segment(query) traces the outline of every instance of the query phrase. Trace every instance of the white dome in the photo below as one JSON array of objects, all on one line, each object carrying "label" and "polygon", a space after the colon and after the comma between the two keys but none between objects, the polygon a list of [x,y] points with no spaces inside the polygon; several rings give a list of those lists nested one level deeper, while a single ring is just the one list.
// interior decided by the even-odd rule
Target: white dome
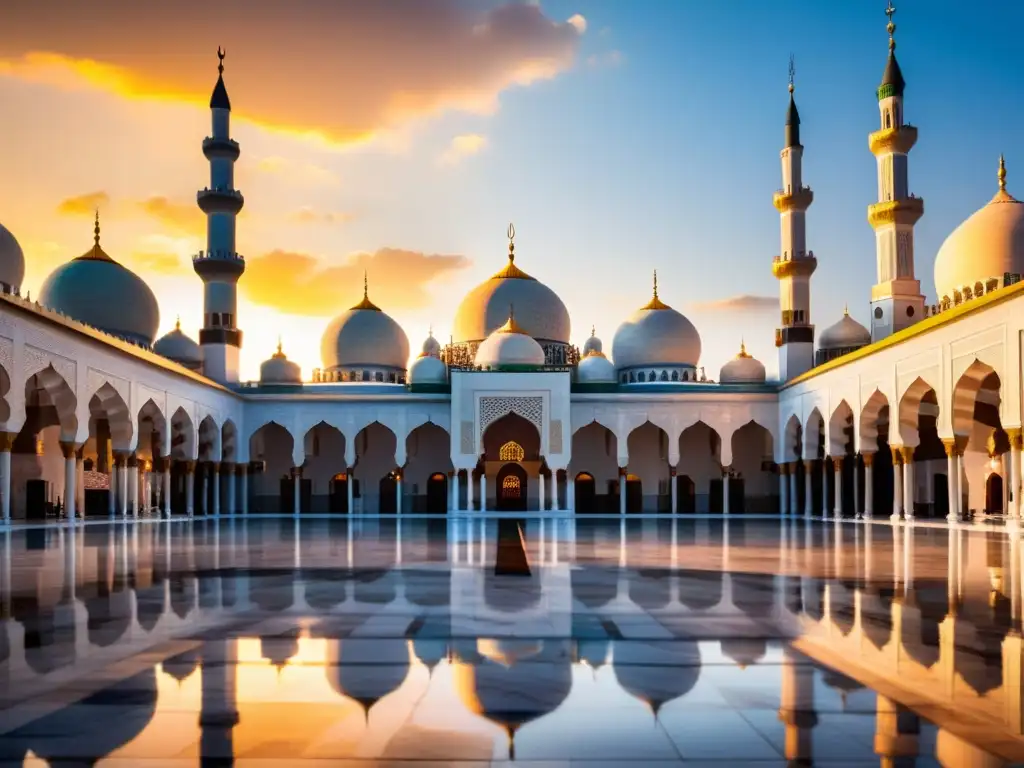
[{"label": "white dome", "polygon": [[577,382],[582,383],[613,383],[617,381],[615,365],[601,353],[592,351],[581,359],[577,367]]},{"label": "white dome", "polygon": [[1001,281],[1005,273],[1024,275],[1024,203],[1015,199],[1005,189],[1005,166],[1001,157],[999,176],[1000,188],[992,200],[957,227],[945,241],[939,250],[935,261],[934,276],[937,297],[940,301],[945,297],[952,299],[956,290],[969,287],[973,290],[978,281],[984,285],[990,278],[997,278]]},{"label": "white dome", "polygon": [[848,311],[844,309],[844,316],[837,322],[823,331],[820,335],[818,345],[819,349],[845,349],[862,347],[871,343],[871,336],[869,330],[848,315]]},{"label": "white dome", "polygon": [[763,383],[766,378],[765,366],[746,352],[744,343],[741,343],[741,350],[734,359],[726,363],[720,370],[719,381],[724,384],[733,383]]},{"label": "white dome", "polygon": [[41,305],[114,336],[147,346],[153,345],[159,325],[159,308],[154,294],[144,281],[104,252],[99,243],[99,224],[96,220],[94,246],[86,253],[57,268],[48,276],[41,289],[39,299]]},{"label": "white dome", "polygon": [[549,288],[521,270],[514,264],[514,245],[510,242],[508,263],[505,268],[470,291],[461,302],[455,317],[453,336],[456,343],[477,342],[487,338],[507,320],[510,306],[514,307],[517,321],[525,333],[537,340],[568,344],[570,333],[570,319],[567,309],[558,296]]},{"label": "white dome", "polygon": [[586,341],[581,351],[581,356],[585,357],[592,352],[595,352],[599,354],[603,353],[603,342],[596,336],[594,326],[591,330],[591,336]]},{"label": "white dome", "polygon": [[482,368],[499,369],[510,369],[543,366],[545,362],[545,352],[537,341],[523,331],[514,317],[510,315],[505,324],[496,330],[479,345],[474,364]]},{"label": "white dome", "polygon": [[649,303],[636,312],[619,327],[613,340],[612,357],[618,369],[654,366],[679,365],[697,367],[701,352],[701,340],[696,328],[685,316],[662,302],[657,295],[657,282],[655,277],[654,295]]},{"label": "white dome", "polygon": [[202,354],[200,345],[181,331],[179,318],[174,329],[157,340],[152,347],[154,352],[170,360],[190,369],[197,370],[202,367]]},{"label": "white dome", "polygon": [[263,362],[260,367],[260,384],[302,384],[301,368],[297,363],[288,360],[282,349],[280,340],[276,353],[269,359]]},{"label": "white dome", "polygon": [[429,356],[439,357],[441,349],[441,345],[433,336],[431,331],[421,348],[420,357]]},{"label": "white dome", "polygon": [[443,384],[447,382],[447,368],[444,362],[434,355],[422,355],[414,361],[409,369],[408,380],[409,385],[432,384]]},{"label": "white dome", "polygon": [[0,223],[0,283],[7,285],[13,292],[20,289],[24,277],[25,267],[24,254],[18,242],[12,233]]},{"label": "white dome", "polygon": [[372,303],[364,291],[364,296],[362,301],[330,322],[323,335],[321,345],[321,359],[324,370],[367,367],[385,367],[403,371],[407,368],[409,357],[409,341],[399,324]]}]

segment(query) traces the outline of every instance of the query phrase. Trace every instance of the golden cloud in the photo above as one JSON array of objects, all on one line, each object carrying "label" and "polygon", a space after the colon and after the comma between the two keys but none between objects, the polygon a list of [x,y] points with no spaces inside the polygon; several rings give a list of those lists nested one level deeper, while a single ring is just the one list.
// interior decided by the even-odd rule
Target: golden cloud
[{"label": "golden cloud", "polygon": [[153,196],[137,203],[138,208],[147,215],[156,219],[166,226],[181,233],[200,235],[206,232],[206,223],[204,215],[194,203],[188,204],[174,202],[163,196]]},{"label": "golden cloud", "polygon": [[226,81],[236,115],[269,128],[318,137],[339,145],[357,142],[421,116],[452,110],[492,112],[503,89],[554,77],[572,65],[587,21],[577,13],[564,23],[548,18],[538,5],[510,1],[486,8],[459,0],[379,0],[369,3],[292,0],[285,9],[277,0],[226,0],[212,5],[204,0],[180,0],[174,3],[143,3],[115,0],[98,5],[69,0],[55,0],[45,3],[18,3],[6,12],[0,42],[0,72],[66,87],[85,84],[129,98],[174,100],[207,105],[214,81],[215,50],[229,30]]},{"label": "golden cloud", "polygon": [[110,196],[104,191],[96,191],[67,198],[61,201],[57,207],[58,214],[69,216],[88,216],[92,217],[99,208],[106,208],[110,202]]},{"label": "golden cloud", "polygon": [[439,161],[442,165],[451,165],[459,162],[462,158],[477,154],[487,146],[487,138],[477,134],[465,134],[456,136],[452,139],[444,153],[440,156]]},{"label": "golden cloud", "polygon": [[343,224],[350,221],[354,218],[353,214],[345,212],[321,212],[309,207],[303,207],[290,214],[288,218],[295,223],[304,224],[323,224],[328,225]]},{"label": "golden cloud", "polygon": [[338,183],[338,179],[335,173],[316,164],[297,161],[278,156],[271,156],[261,159],[256,165],[258,171],[279,176],[286,180],[298,183],[313,184],[334,185]]},{"label": "golden cloud", "polygon": [[326,316],[339,313],[355,305],[361,298],[364,272],[368,275],[371,299],[385,311],[426,306],[430,299],[427,289],[430,283],[446,274],[467,267],[470,261],[464,256],[431,254],[394,248],[383,248],[371,253],[357,253],[347,258],[343,264],[329,265],[311,255],[280,250],[247,260],[246,273],[239,283],[240,290],[252,301],[288,314]]},{"label": "golden cloud", "polygon": [[171,252],[136,252],[131,255],[132,264],[143,270],[166,275],[176,275],[185,274],[191,271],[179,255]]},{"label": "golden cloud", "polygon": [[737,295],[731,297],[694,303],[692,306],[694,310],[710,312],[756,312],[777,311],[779,307],[779,297],[752,295]]}]

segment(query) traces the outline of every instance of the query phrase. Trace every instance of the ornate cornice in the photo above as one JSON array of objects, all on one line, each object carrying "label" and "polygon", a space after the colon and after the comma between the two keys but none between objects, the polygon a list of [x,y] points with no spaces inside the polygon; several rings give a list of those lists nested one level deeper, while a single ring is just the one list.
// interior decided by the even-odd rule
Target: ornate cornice
[{"label": "ornate cornice", "polygon": [[903,224],[912,226],[924,215],[924,203],[923,198],[911,197],[905,199],[875,203],[868,206],[868,222],[874,228],[892,224]]},{"label": "ornate cornice", "polygon": [[773,258],[772,268],[772,272],[775,277],[780,279],[795,276],[811,276],[817,268],[817,259],[812,255],[800,257],[793,259],[783,259],[777,256]]},{"label": "ornate cornice", "polygon": [[904,125],[900,127],[884,129],[869,134],[869,149],[875,155],[894,153],[907,154],[916,143],[918,135],[918,128],[908,125]]},{"label": "ornate cornice", "polygon": [[792,211],[806,211],[813,202],[814,197],[813,192],[809,187],[804,186],[793,192],[788,192],[781,190],[776,191],[773,196],[773,206],[781,213],[786,213]]}]

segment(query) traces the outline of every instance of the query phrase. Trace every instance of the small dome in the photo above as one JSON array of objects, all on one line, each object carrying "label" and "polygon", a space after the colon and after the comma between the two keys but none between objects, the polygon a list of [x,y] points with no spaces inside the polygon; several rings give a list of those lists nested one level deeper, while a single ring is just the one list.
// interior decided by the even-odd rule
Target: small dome
[{"label": "small dome", "polygon": [[362,301],[330,322],[324,333],[321,344],[321,356],[324,369],[329,370],[366,367],[382,367],[405,371],[409,361],[409,344],[405,333],[395,320],[381,310],[369,300],[367,287],[364,281],[364,295]]},{"label": "small dome", "polygon": [[568,312],[561,300],[552,290],[518,268],[514,262],[514,229],[510,226],[509,233],[510,237],[508,263],[505,268],[470,291],[463,300],[456,313],[453,335],[455,343],[478,342],[487,338],[506,321],[508,306],[513,305],[518,309],[518,320],[525,333],[536,339],[568,344],[570,334],[570,320]]},{"label": "small dome", "polygon": [[603,342],[595,335],[595,329],[592,325],[591,336],[586,341],[581,351],[581,356],[585,357],[592,352],[603,353]]},{"label": "small dome", "polygon": [[582,383],[615,383],[617,379],[615,365],[601,353],[592,351],[582,358],[577,367],[577,382]]},{"label": "small dome", "polygon": [[100,246],[100,229],[97,215],[94,231],[94,245],[89,251],[54,270],[43,284],[39,298],[41,305],[110,334],[148,347],[153,344],[159,325],[159,308],[154,294],[145,282],[131,271],[113,260]]},{"label": "small dome", "polygon": [[25,267],[24,254],[18,242],[12,233],[0,223],[0,283],[8,287],[11,292],[19,290],[24,277]]},{"label": "small dome", "polygon": [[299,364],[288,360],[282,349],[281,341],[279,340],[277,351],[272,357],[261,364],[260,371],[260,383],[267,384],[298,384],[302,382],[301,370]]},{"label": "small dome", "polygon": [[953,231],[940,248],[935,260],[934,277],[937,297],[940,301],[945,297],[953,298],[955,291],[969,286],[972,290],[978,281],[983,284],[994,277],[1001,281],[1005,273],[1024,275],[1024,204],[1007,193],[1005,163],[1001,157],[998,176],[999,190],[989,203],[973,214]]},{"label": "small dome", "polygon": [[741,342],[740,351],[733,360],[726,363],[720,370],[719,383],[763,383],[766,377],[765,366],[746,352],[745,343]]},{"label": "small dome", "polygon": [[481,368],[508,369],[543,366],[545,362],[545,352],[537,341],[526,333],[517,323],[511,311],[506,323],[495,331],[480,344],[475,359],[475,364]]},{"label": "small dome", "polygon": [[619,327],[613,340],[612,357],[618,369],[653,366],[680,365],[696,367],[701,354],[701,342],[699,334],[691,322],[683,315],[662,302],[657,294],[657,276],[655,272],[653,298],[649,303],[636,312]]},{"label": "small dome", "polygon": [[844,309],[844,315],[839,321],[826,329],[820,335],[818,345],[819,349],[846,349],[863,347],[871,343],[871,335],[867,328],[849,316],[848,309]]},{"label": "small dome", "polygon": [[427,338],[423,343],[419,357],[429,356],[440,357],[441,345],[433,335],[431,330]]},{"label": "small dome", "polygon": [[153,346],[153,351],[158,354],[189,369],[198,370],[202,367],[202,353],[200,345],[181,331],[179,317],[173,330],[158,339]]},{"label": "small dome", "polygon": [[438,357],[428,355],[418,357],[412,364],[408,373],[408,381],[409,385],[430,384],[443,384],[447,382],[447,366]]}]

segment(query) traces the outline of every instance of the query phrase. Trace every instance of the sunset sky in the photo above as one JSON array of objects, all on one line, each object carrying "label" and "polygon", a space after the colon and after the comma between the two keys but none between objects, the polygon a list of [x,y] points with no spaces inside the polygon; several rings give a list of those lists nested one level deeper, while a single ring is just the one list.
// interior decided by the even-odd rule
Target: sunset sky
[{"label": "sunset sky", "polygon": [[[469,289],[504,265],[508,221],[516,223],[517,265],[555,289],[571,312],[574,342],[581,345],[593,324],[608,346],[620,321],[649,298],[652,269],[658,269],[661,298],[690,317],[702,335],[707,375],[714,377],[745,336],[748,349],[774,372],[778,290],[769,265],[779,249],[779,222],[770,197],[778,186],[789,54],[795,54],[806,180],[816,192],[807,235],[820,264],[812,284],[812,318],[820,330],[839,318],[844,304],[865,324],[875,270],[874,239],[865,215],[877,187],[866,135],[879,127],[875,90],[887,58],[884,0],[835,3],[749,0],[634,2],[615,0],[374,0],[238,0],[166,2],[7,0],[0,13],[0,221],[19,238],[28,260],[25,288],[35,294],[51,269],[91,247],[93,209],[100,208],[104,249],[149,281],[160,302],[162,334],[181,316],[183,329],[195,338],[202,314],[202,286],[189,260],[205,243],[205,223],[194,194],[209,181],[200,141],[210,132],[208,102],[216,77],[217,45],[226,48],[225,79],[233,106],[233,134],[242,146],[235,179],[247,202],[239,221],[239,247],[249,265],[240,283],[243,378],[254,378],[282,335],[286,352],[308,373],[319,364],[319,338],[329,319],[359,301],[365,268],[373,300],[402,324],[416,353],[430,326],[446,341],[459,300]],[[933,296],[932,261],[946,234],[995,194],[998,154],[1006,154],[1009,190],[1024,195],[1024,104],[1018,36],[1024,25],[1024,4],[1005,0],[975,8],[950,0],[901,0],[896,17],[899,60],[907,81],[906,114],[921,136],[910,157],[911,190],[926,199],[926,214],[917,227],[917,272],[926,295]]]}]

